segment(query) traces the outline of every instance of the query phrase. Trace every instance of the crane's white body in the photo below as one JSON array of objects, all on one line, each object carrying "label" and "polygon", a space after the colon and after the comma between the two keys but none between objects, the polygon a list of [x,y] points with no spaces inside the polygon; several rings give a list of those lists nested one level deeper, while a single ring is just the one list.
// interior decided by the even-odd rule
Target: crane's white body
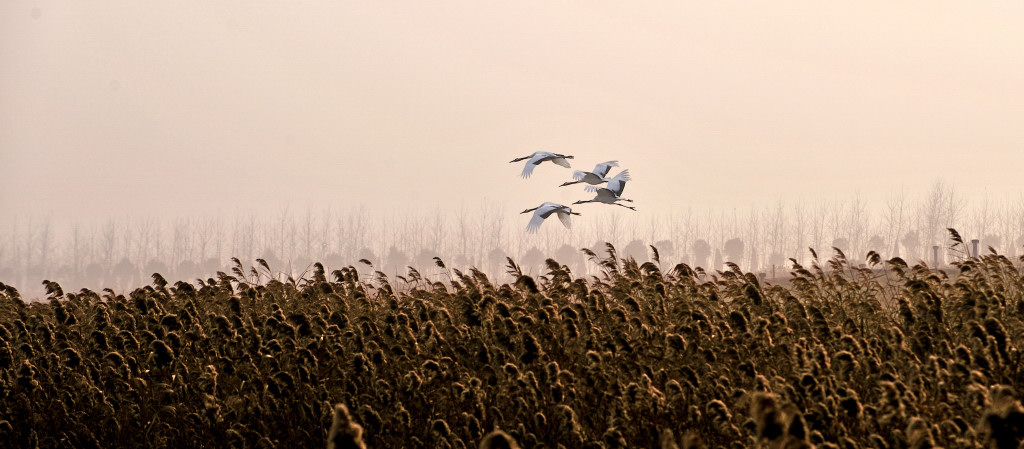
[{"label": "crane's white body", "polygon": [[526,160],[525,165],[521,174],[521,178],[529,178],[532,174],[534,167],[545,161],[550,161],[556,164],[570,169],[571,167],[567,159],[572,159],[574,156],[547,152],[542,152],[538,151],[528,156],[518,158],[509,162],[511,163]]},{"label": "crane's white body", "polygon": [[573,212],[571,208],[567,206],[555,203],[546,202],[535,208],[524,210],[522,213],[534,212],[533,216],[527,226],[527,231],[531,233],[535,233],[546,218],[555,213],[559,219],[566,228],[571,228],[571,215],[580,215],[579,213]]},{"label": "crane's white body", "polygon": [[596,165],[593,171],[589,172],[578,170],[574,171],[573,174],[574,181],[564,183],[559,186],[565,186],[583,182],[592,185],[599,185],[607,182],[610,180],[605,177],[612,167],[618,166],[618,161],[607,161]]}]

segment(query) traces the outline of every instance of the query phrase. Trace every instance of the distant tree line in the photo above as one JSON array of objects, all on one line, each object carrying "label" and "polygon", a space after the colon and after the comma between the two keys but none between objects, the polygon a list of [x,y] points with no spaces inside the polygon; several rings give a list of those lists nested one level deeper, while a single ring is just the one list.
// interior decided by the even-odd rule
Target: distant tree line
[{"label": "distant tree line", "polygon": [[892,195],[882,207],[870,207],[858,197],[842,201],[774,205],[740,211],[678,209],[636,213],[592,207],[575,219],[573,230],[547,223],[535,236],[523,232],[524,221],[504,208],[487,204],[428,214],[398,213],[376,214],[358,207],[347,210],[283,210],[273,216],[241,215],[229,218],[205,217],[164,220],[128,217],[95,224],[73,224],[59,229],[49,218],[10,219],[0,231],[0,280],[25,291],[26,298],[40,291],[43,278],[74,288],[128,288],[147,283],[152,272],[176,279],[207,278],[230,267],[232,256],[253,265],[260,258],[282,276],[300,277],[316,260],[333,269],[352,265],[368,276],[379,272],[392,278],[407,277],[410,265],[428,277],[440,276],[434,257],[453,267],[476,267],[492,275],[503,275],[507,257],[514,258],[527,273],[542,274],[545,258],[553,257],[579,275],[588,275],[597,268],[579,249],[587,248],[604,257],[605,242],[615,244],[622,256],[649,261],[652,245],[658,249],[662,263],[684,263],[713,273],[730,261],[745,270],[777,277],[788,273],[790,258],[806,263],[812,247],[825,259],[837,248],[856,264],[870,249],[887,258],[897,256],[912,262],[934,263],[938,245],[938,264],[950,262],[947,228],[957,228],[966,240],[978,239],[982,253],[989,247],[1015,258],[1024,242],[1024,200],[965,202],[950,185],[938,182],[919,198],[908,198],[902,193]]}]

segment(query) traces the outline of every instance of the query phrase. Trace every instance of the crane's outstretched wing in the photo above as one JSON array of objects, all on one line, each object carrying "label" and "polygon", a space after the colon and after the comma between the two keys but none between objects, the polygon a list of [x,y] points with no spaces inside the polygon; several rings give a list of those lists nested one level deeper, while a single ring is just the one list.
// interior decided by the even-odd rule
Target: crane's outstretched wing
[{"label": "crane's outstretched wing", "polygon": [[574,180],[576,181],[580,181],[585,177],[587,173],[583,171],[579,170],[575,170],[572,175]]},{"label": "crane's outstretched wing", "polygon": [[613,160],[597,164],[592,172],[599,177],[604,178],[612,167],[618,166],[618,160]]},{"label": "crane's outstretched wing", "polygon": [[571,168],[571,167],[568,161],[563,157],[558,157],[551,159],[552,162],[558,165],[562,166],[566,168]]},{"label": "crane's outstretched wing", "polygon": [[526,162],[521,175],[522,178],[525,179],[529,178],[532,174],[535,165],[532,161],[537,158],[535,157]]},{"label": "crane's outstretched wing", "polygon": [[571,214],[564,209],[557,210],[557,215],[559,219],[566,228],[571,229]]},{"label": "crane's outstretched wing", "polygon": [[540,210],[537,210],[534,214],[527,226],[527,232],[532,233],[536,233],[540,225],[544,222],[545,218],[542,214]]},{"label": "crane's outstretched wing", "polygon": [[608,182],[607,189],[609,190],[617,196],[621,196],[625,186],[625,182],[631,179],[629,174],[629,170],[627,169],[620,172]]}]

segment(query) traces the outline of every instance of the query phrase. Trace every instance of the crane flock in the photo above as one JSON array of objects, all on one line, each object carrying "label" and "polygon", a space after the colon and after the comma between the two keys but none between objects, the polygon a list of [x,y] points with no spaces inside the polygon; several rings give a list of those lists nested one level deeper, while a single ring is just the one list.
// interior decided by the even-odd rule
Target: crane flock
[{"label": "crane flock", "polygon": [[[596,164],[592,171],[574,170],[573,175],[573,181],[567,181],[558,187],[562,187],[581,183],[585,183],[584,190],[590,192],[595,192],[595,198],[587,200],[577,200],[573,205],[595,202],[619,206],[636,211],[634,207],[619,203],[633,201],[622,197],[623,190],[627,181],[631,180],[628,168],[624,169],[611,178],[607,177],[612,167],[618,167],[618,161],[614,160]],[[539,206],[521,211],[522,214],[533,212],[533,216],[527,226],[527,232],[533,233],[537,231],[544,220],[554,213],[566,228],[571,228],[571,215],[582,215],[573,211],[572,207],[552,202],[544,202]],[[567,168],[571,168],[568,160],[575,156],[539,151],[530,155],[513,159],[510,163],[526,161],[520,176],[525,179],[531,176],[535,167],[543,162],[548,161]]]}]

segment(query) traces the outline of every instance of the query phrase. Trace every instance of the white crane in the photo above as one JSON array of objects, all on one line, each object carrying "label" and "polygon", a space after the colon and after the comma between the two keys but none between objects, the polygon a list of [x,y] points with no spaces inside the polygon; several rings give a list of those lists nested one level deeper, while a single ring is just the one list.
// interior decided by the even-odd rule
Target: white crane
[{"label": "white crane", "polygon": [[546,218],[553,214],[557,214],[558,218],[566,228],[571,228],[571,223],[570,219],[571,215],[581,215],[580,213],[572,211],[570,207],[556,203],[544,202],[540,206],[530,209],[524,210],[521,214],[530,212],[534,212],[533,216],[527,226],[527,231],[531,233],[535,233]]},{"label": "white crane", "polygon": [[528,156],[517,158],[509,162],[512,163],[527,160],[521,175],[524,179],[530,177],[535,166],[545,161],[550,161],[558,165],[568,168],[570,168],[570,165],[567,159],[571,159],[575,156],[538,151]]},{"label": "white crane", "polygon": [[610,190],[602,187],[597,189],[597,194],[592,200],[578,200],[572,204],[580,204],[592,202],[598,202],[607,204],[611,204],[627,208],[636,211],[635,207],[619,204],[618,201],[632,202],[632,200],[619,197]]},{"label": "white crane", "polygon": [[574,181],[564,183],[559,186],[566,186],[583,182],[593,185],[597,185],[608,182],[610,180],[605,177],[612,167],[618,167],[618,161],[614,160],[597,164],[594,169],[590,172],[579,170],[573,171],[573,177]]},{"label": "white crane", "polygon": [[618,204],[618,201],[632,202],[632,200],[623,198],[621,196],[624,190],[625,184],[630,178],[629,169],[620,172],[608,182],[606,187],[599,188],[591,186],[584,187],[586,190],[595,191],[597,196],[590,200],[582,200],[574,202],[573,204],[581,204],[591,202],[599,202],[607,204],[612,204],[628,208],[635,211],[634,207]]}]

